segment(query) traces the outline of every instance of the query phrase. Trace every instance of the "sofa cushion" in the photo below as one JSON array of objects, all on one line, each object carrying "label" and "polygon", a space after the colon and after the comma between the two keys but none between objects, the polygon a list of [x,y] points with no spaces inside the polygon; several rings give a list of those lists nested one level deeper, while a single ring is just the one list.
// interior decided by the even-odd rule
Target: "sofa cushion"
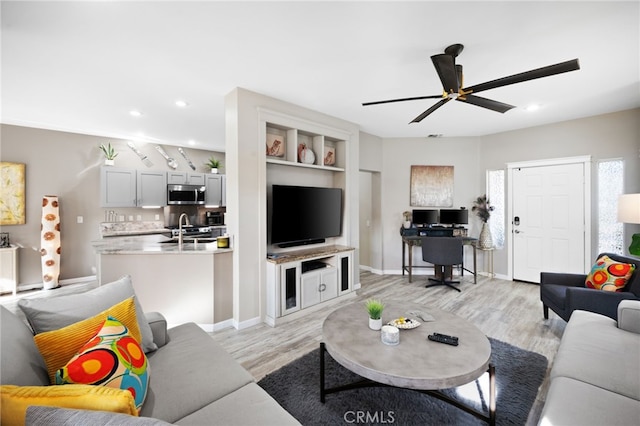
[{"label": "sofa cushion", "polygon": [[538,425],[579,425],[583,426],[622,425],[626,426],[638,424],[640,412],[640,401],[573,379],[564,377],[559,377],[552,379]]},{"label": "sofa cushion", "polygon": [[575,310],[572,315],[565,329],[550,375],[552,380],[558,377],[569,377],[640,401],[640,335],[619,329],[615,320],[602,315],[580,310]]},{"label": "sofa cushion", "polygon": [[250,383],[210,404],[188,416],[177,421],[177,425],[192,425],[197,426],[211,424],[214,418],[216,424],[228,426],[244,426],[249,425],[272,426],[301,425],[298,421],[272,398],[267,392],[255,383]]},{"label": "sofa cushion", "polygon": [[123,324],[128,327],[132,336],[139,340],[140,334],[135,313],[133,298],[129,298],[94,316],[62,328],[37,334],[33,338],[45,361],[51,383],[55,383],[55,372],[62,367],[94,336],[108,316],[120,318]]},{"label": "sofa cushion", "polygon": [[45,363],[34,342],[32,333],[28,326],[21,319],[6,308],[0,304],[0,346],[2,353],[0,357],[0,383],[24,386],[29,385],[33,386],[49,384]]},{"label": "sofa cushion", "polygon": [[635,333],[640,335],[640,301],[634,300],[622,300],[618,306],[618,326],[620,329]]},{"label": "sofa cushion", "polygon": [[27,408],[26,417],[26,424],[33,426],[66,426],[89,425],[112,426],[166,426],[171,424],[156,419],[136,417],[130,415],[110,412],[89,410],[69,409],[45,406],[31,406]]},{"label": "sofa cushion", "polygon": [[[115,281],[82,293],[42,298],[24,298],[19,301],[18,305],[25,315],[34,332],[39,333],[58,329],[93,316],[126,299],[135,295],[130,276],[126,275]],[[156,349],[151,330],[145,318],[143,309],[136,297],[135,302],[139,328],[142,335],[142,347],[147,353]]]},{"label": "sofa cushion", "polygon": [[60,407],[108,411],[134,415],[138,415],[135,407],[133,397],[128,391],[100,386],[84,385],[44,386],[25,386],[4,385],[0,386],[1,425],[24,425],[27,407],[34,405],[44,405]]},{"label": "sofa cushion", "polygon": [[253,377],[204,331],[194,323],[187,323],[168,329],[168,344],[148,355],[149,364],[154,376],[150,381],[146,400],[140,413],[141,416],[157,418],[172,423],[190,414],[253,381]]},{"label": "sofa cushion", "polygon": [[119,320],[109,316],[104,322],[101,328],[80,350],[67,364],[57,371],[55,377],[57,385],[72,384],[84,384],[101,385],[130,391],[134,398],[136,407],[140,411],[145,398],[149,379],[149,375],[147,359],[137,340],[131,336],[127,328]]},{"label": "sofa cushion", "polygon": [[585,282],[585,287],[607,291],[622,291],[635,270],[635,264],[625,263],[616,261],[605,255],[597,259],[590,272],[587,276]]}]

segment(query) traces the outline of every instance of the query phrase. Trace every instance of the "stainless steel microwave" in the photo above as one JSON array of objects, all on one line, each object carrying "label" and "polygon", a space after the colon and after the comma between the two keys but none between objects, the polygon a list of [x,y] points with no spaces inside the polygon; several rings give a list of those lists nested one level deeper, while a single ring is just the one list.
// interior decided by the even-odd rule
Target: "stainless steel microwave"
[{"label": "stainless steel microwave", "polygon": [[167,187],[167,205],[205,205],[205,186],[193,185],[169,184]]}]

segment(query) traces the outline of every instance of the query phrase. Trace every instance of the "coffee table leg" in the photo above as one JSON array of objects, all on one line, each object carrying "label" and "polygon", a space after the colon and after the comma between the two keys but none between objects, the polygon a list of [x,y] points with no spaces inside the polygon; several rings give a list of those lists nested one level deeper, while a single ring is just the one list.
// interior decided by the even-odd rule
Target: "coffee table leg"
[{"label": "coffee table leg", "polygon": [[326,351],[324,342],[321,342],[320,345],[320,399],[323,404],[325,401],[325,351]]},{"label": "coffee table leg", "polygon": [[489,399],[489,423],[491,426],[495,426],[496,422],[496,406],[495,383],[495,368],[491,363],[489,366],[489,387],[490,385],[489,394],[490,392]]}]

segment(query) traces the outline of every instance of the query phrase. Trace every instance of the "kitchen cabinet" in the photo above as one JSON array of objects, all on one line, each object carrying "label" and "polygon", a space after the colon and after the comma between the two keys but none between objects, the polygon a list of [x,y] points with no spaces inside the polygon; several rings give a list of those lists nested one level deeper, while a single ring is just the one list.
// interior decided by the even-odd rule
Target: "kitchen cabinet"
[{"label": "kitchen cabinet", "polygon": [[218,207],[226,206],[226,176],[219,174],[206,174],[205,183],[206,187],[205,198],[205,206]]},{"label": "kitchen cabinet", "polygon": [[178,184],[201,185],[205,185],[205,174],[201,173],[193,173],[185,172],[171,171],[167,173],[167,184]]},{"label": "kitchen cabinet", "polygon": [[148,171],[102,166],[101,171],[100,205],[104,208],[123,207],[162,206],[166,206],[166,173],[157,171]]}]

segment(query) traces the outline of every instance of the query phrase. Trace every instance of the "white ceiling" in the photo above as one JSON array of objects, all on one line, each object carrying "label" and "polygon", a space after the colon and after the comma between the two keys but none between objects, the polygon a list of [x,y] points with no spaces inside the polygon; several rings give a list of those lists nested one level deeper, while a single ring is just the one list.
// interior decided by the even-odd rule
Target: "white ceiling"
[{"label": "white ceiling", "polygon": [[[362,131],[382,137],[422,137],[433,133],[448,136],[477,136],[640,107],[640,24],[639,1],[613,2],[483,1],[461,2],[265,2],[2,2],[2,102],[1,119],[3,123],[184,146],[224,151],[224,96],[238,86],[359,124]],[[427,100],[363,107],[362,102],[394,98],[438,94],[443,90],[429,57],[455,42],[466,45],[457,62],[464,65],[466,86],[579,57],[581,70],[483,92],[481,96],[518,106],[504,115],[460,102],[450,102],[418,124],[407,123],[437,101]],[[528,112],[523,108],[534,103],[542,105],[537,112]],[[173,104],[177,99],[188,101],[189,107],[180,109]],[[144,113],[140,118],[128,114],[133,108]]]}]

